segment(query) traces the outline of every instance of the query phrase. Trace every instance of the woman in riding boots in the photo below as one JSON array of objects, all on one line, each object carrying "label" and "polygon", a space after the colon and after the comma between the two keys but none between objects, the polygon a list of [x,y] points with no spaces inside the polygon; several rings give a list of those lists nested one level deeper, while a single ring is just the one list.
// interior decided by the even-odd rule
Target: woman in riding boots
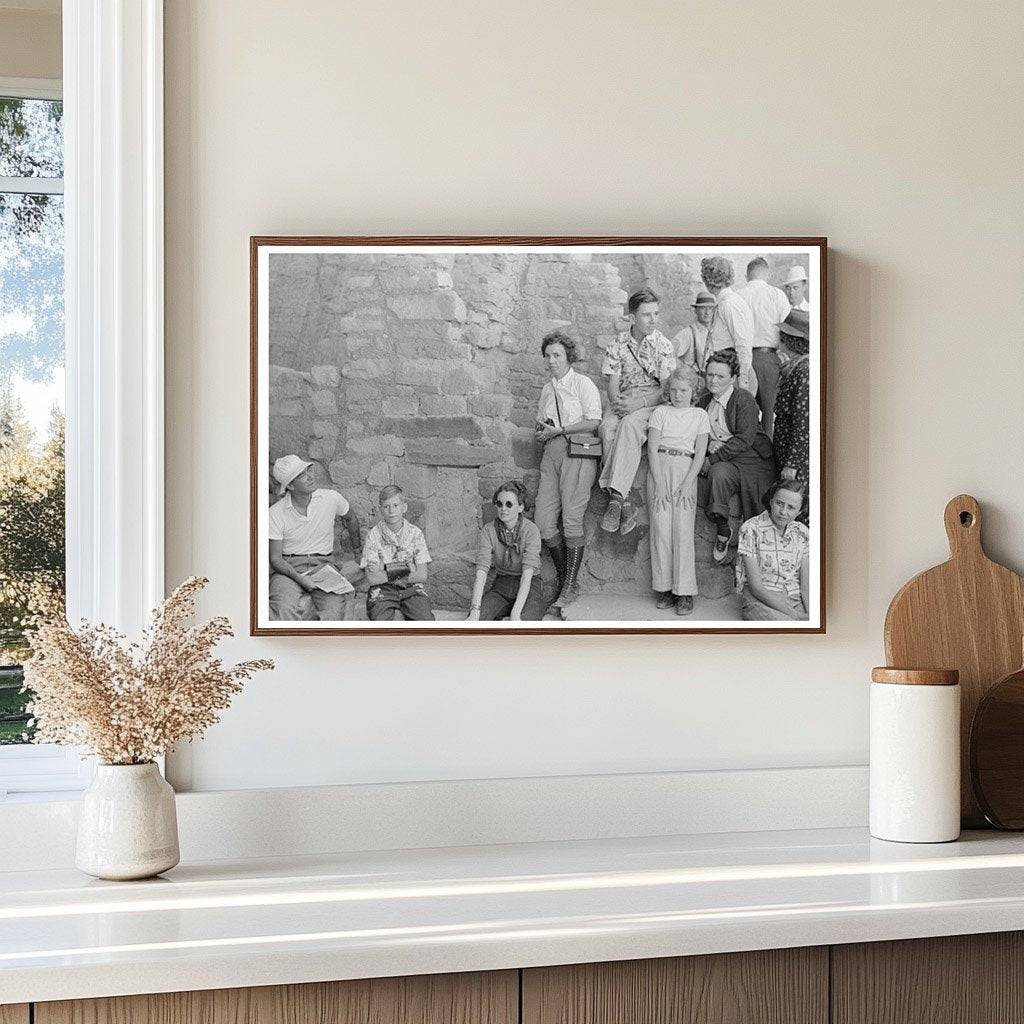
[{"label": "woman in riding boots", "polygon": [[553,331],[543,338],[541,347],[551,378],[541,391],[538,406],[535,437],[543,449],[534,520],[556,567],[560,592],[553,606],[563,607],[575,601],[579,594],[578,577],[584,550],[583,518],[598,471],[598,459],[571,457],[569,451],[569,437],[594,433],[601,420],[601,400],[597,387],[590,378],[575,371],[571,365],[582,357],[576,342],[561,331]]}]

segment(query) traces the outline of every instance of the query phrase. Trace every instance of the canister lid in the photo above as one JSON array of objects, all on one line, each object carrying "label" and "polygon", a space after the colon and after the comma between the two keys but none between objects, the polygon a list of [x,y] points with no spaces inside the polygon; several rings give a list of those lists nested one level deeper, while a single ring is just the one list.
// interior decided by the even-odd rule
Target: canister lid
[{"label": "canister lid", "polygon": [[959,684],[959,671],[955,669],[922,668],[910,669],[887,667],[874,667],[871,676],[872,682],[890,684],[945,686]]}]

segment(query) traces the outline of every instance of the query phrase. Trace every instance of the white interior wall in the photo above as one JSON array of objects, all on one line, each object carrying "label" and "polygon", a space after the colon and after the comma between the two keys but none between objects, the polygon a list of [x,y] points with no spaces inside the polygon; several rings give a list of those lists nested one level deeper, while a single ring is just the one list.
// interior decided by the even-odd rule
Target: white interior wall
[{"label": "white interior wall", "polygon": [[0,4],[0,78],[28,78],[61,79],[62,69],[60,0],[29,4],[24,0],[20,0],[24,7],[19,5],[19,0],[2,0]]},{"label": "white interior wall", "polygon": [[[988,552],[1024,569],[1024,484],[1015,464],[1024,450],[1019,387],[1024,375],[1019,286],[1024,77],[1019,55],[1024,9],[1017,3],[881,2],[782,8],[773,4],[522,0],[518,3],[312,0],[298,7],[269,0],[167,0],[167,544],[169,585],[196,571],[213,579],[203,611],[228,613],[243,635],[228,647],[229,656],[273,656],[278,671],[251,684],[219,726],[192,750],[192,784],[196,789],[698,768],[856,764],[867,760],[867,672],[882,659],[881,628],[888,599],[908,576],[946,556],[942,511],[948,497],[967,490],[983,501]],[[808,637],[248,638],[248,236],[277,233],[827,235],[830,241],[828,634]]]}]

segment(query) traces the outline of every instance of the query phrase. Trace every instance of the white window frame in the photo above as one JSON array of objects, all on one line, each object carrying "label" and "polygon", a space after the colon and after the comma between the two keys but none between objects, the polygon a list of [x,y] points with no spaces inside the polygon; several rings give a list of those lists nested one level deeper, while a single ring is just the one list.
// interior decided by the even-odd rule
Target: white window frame
[{"label": "white window frame", "polygon": [[7,97],[58,101],[62,99],[63,93],[61,80],[57,79],[30,78],[20,77],[0,77],[0,95]]},{"label": "white window frame", "polygon": [[[62,85],[61,80],[0,77],[0,96],[11,98],[57,101],[62,100]],[[64,182],[62,178],[42,177],[37,178],[25,177],[8,177],[0,175],[0,192],[27,194],[64,194]]]},{"label": "white window frame", "polygon": [[[102,621],[136,637],[164,593],[163,122],[163,0],[63,0],[63,83],[6,79],[7,95],[19,84],[38,98],[59,98],[63,92],[65,144],[65,251],[66,495],[67,606],[69,620]],[[10,794],[58,795],[87,786],[94,766],[75,751],[53,746],[29,745],[0,748],[0,797]]]},{"label": "white window frame", "polygon": [[[0,745],[0,798],[6,798],[11,794],[32,793],[40,794],[64,792],[83,788],[91,777],[93,765],[75,750],[51,744]],[[55,101],[62,100],[62,85],[61,80],[21,78],[0,78],[0,96]],[[0,192],[27,194],[64,194],[64,180],[55,178],[13,178],[0,176]]]}]

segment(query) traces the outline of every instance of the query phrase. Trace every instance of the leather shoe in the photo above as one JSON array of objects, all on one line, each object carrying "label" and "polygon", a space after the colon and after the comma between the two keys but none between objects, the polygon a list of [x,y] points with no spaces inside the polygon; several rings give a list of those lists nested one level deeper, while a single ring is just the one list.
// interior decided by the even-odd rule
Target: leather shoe
[{"label": "leather shoe", "polygon": [[614,533],[619,531],[622,513],[622,502],[617,499],[611,499],[601,522],[601,529],[607,532]]},{"label": "leather shoe", "polygon": [[716,563],[721,563],[727,558],[734,534],[734,530],[730,529],[729,537],[717,536],[713,552],[713,558]]},{"label": "leather shoe", "polygon": [[632,502],[627,500],[623,505],[621,523],[619,531],[622,535],[626,535],[633,531],[638,524],[638,512],[636,507]]}]

